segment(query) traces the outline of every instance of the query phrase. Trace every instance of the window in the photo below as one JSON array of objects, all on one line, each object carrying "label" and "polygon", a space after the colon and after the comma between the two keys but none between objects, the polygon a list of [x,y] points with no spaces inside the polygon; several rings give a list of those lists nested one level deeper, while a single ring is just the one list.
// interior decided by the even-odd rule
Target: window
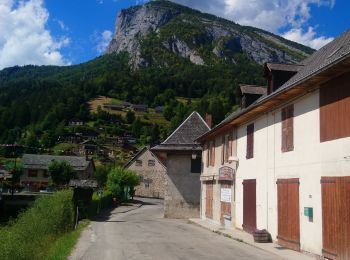
[{"label": "window", "polygon": [[201,157],[198,157],[197,155],[196,159],[191,159],[191,173],[201,173]]},{"label": "window", "polygon": [[211,142],[210,151],[210,165],[213,166],[215,165],[215,141],[213,141]]},{"label": "window", "polygon": [[282,152],[294,151],[294,138],[293,127],[294,109],[294,105],[290,105],[282,109],[281,113],[282,125],[282,133],[281,148]]},{"label": "window", "polygon": [[349,85],[350,77],[350,73],[345,73],[339,77],[330,81],[326,83],[320,87],[320,141],[323,142],[348,137],[350,136],[350,122],[349,118],[350,104],[350,89]]},{"label": "window", "polygon": [[212,166],[216,165],[215,164],[215,145],[214,141],[210,141],[212,142],[207,143],[207,152],[206,165],[207,167]]},{"label": "window", "polygon": [[210,161],[210,147],[209,143],[206,143],[206,167],[209,167]]},{"label": "window", "polygon": [[29,169],[28,172],[28,177],[37,177],[38,175],[38,174],[37,170],[35,170]]},{"label": "window", "polygon": [[136,160],[136,166],[142,166],[142,160]]},{"label": "window", "polygon": [[139,179],[141,183],[142,181],[143,183],[144,179],[143,175],[139,175]]},{"label": "window", "polygon": [[226,135],[222,137],[222,152],[221,163],[223,164],[228,162],[228,158],[232,155],[232,135],[230,134],[231,135]]},{"label": "window", "polygon": [[249,159],[250,159],[254,157],[254,124],[251,124],[247,126],[247,141],[246,158]]},{"label": "window", "polygon": [[155,166],[155,160],[148,160],[148,166]]}]

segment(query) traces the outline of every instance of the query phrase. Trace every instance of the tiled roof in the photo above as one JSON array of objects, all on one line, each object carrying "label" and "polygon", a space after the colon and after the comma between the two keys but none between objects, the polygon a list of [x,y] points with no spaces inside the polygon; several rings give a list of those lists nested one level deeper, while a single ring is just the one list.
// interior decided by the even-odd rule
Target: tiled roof
[{"label": "tiled roof", "polygon": [[89,165],[90,161],[87,161],[85,157],[71,156],[60,156],[44,155],[28,154],[24,154],[22,158],[22,162],[24,166],[25,169],[48,169],[49,164],[54,160],[59,161],[65,161],[69,163],[75,170],[85,170]]},{"label": "tiled roof", "polygon": [[[319,50],[314,53],[305,60],[301,62],[302,67],[300,69],[293,77],[274,92],[269,95],[264,95],[248,107],[242,110],[239,110],[233,113],[226,118],[219,124],[210,130],[211,133],[222,126],[244,114],[252,108],[257,106],[262,103],[268,100],[282,92],[286,90],[294,87],[311,77],[318,74],[325,69],[334,65],[345,58],[350,56],[350,29],[344,33],[340,36]],[[201,135],[204,136],[209,133],[208,133]]]},{"label": "tiled roof", "polygon": [[205,133],[210,130],[209,126],[207,124],[203,119],[197,112],[193,112],[164,142],[157,146],[151,149],[158,150],[173,150],[177,148],[181,147],[182,150],[185,150],[185,147],[190,148],[190,150],[194,150],[198,149],[197,145],[199,144],[196,140],[197,138]]},{"label": "tiled roof", "polygon": [[248,94],[263,95],[267,93],[267,87],[254,85],[247,85],[241,84],[239,85],[241,90],[242,94]]},{"label": "tiled roof", "polygon": [[267,68],[269,68],[271,70],[284,71],[297,72],[303,68],[303,64],[289,64],[271,63],[266,63]]},{"label": "tiled roof", "polygon": [[300,71],[295,75],[278,90],[284,89],[296,84],[301,81],[331,65],[339,60],[345,56],[350,55],[350,28],[340,36],[301,62],[302,65],[304,65]]}]

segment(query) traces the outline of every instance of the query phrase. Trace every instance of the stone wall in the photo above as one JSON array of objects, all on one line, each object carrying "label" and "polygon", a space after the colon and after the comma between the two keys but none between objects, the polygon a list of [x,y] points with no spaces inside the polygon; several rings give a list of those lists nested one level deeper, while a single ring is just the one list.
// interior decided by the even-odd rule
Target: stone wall
[{"label": "stone wall", "polygon": [[167,172],[165,186],[164,215],[167,218],[198,218],[200,209],[200,173],[191,173],[191,154],[168,154],[167,161]]},{"label": "stone wall", "polygon": [[[135,195],[138,196],[145,197],[164,198],[164,188],[166,169],[149,150],[146,150],[138,156],[128,167],[128,169],[135,171],[140,178],[140,185],[136,187]],[[142,161],[142,165],[138,164],[137,165],[137,161]],[[151,163],[154,162],[154,165]]]}]

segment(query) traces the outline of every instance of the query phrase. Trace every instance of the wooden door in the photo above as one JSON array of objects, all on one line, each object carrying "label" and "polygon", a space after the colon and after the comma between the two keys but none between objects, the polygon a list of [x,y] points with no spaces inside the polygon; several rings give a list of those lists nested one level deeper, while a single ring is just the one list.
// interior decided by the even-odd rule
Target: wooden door
[{"label": "wooden door", "polygon": [[300,252],[300,227],[299,204],[299,179],[280,179],[277,181],[278,203],[278,235],[277,237],[279,246],[280,245]]},{"label": "wooden door", "polygon": [[242,226],[244,230],[250,233],[254,232],[256,228],[256,181],[255,179],[251,179],[249,180],[244,180],[243,183],[243,224]]},{"label": "wooden door", "polygon": [[[221,214],[220,218],[221,224],[224,224],[224,215],[232,216],[231,215],[231,202],[226,202],[220,201],[221,207]],[[225,188],[230,189],[232,188],[232,182],[230,181],[226,182],[221,182],[221,188]],[[232,201],[232,198],[231,199]]]},{"label": "wooden door", "polygon": [[323,234],[323,255],[330,259],[350,259],[350,177],[322,177],[321,181],[322,191],[322,212]]},{"label": "wooden door", "polygon": [[205,183],[206,187],[206,209],[205,213],[206,217],[212,219],[213,217],[213,186],[214,182],[213,181],[209,181]]}]

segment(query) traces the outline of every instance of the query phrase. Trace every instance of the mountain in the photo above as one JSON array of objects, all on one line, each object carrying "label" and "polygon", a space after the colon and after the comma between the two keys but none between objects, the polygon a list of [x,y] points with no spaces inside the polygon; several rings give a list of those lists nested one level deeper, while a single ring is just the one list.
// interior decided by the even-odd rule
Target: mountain
[{"label": "mountain", "polygon": [[[88,122],[87,127],[93,130],[104,129],[106,134],[132,133],[144,143],[156,140],[158,135],[151,134],[157,132],[164,137],[181,123],[194,109],[203,115],[211,112],[214,124],[224,119],[225,115],[235,110],[239,103],[239,83],[254,84],[266,84],[262,74],[262,63],[268,61],[295,63],[312,53],[312,49],[284,39],[271,33],[256,28],[239,25],[227,20],[166,1],[152,1],[144,5],[132,7],[121,11],[117,19],[115,35],[109,46],[106,54],[83,64],[62,67],[56,66],[17,66],[0,70],[0,143],[9,143],[18,142],[49,149],[57,143],[57,137],[70,131],[64,124],[73,117],[83,119]],[[92,101],[96,101],[99,96],[106,96],[115,102],[127,101],[136,104],[146,104],[151,108],[164,106],[162,120],[151,120],[152,114],[137,115],[138,120],[124,114],[114,117],[103,111],[94,114],[90,113],[89,105]]]},{"label": "mountain", "polygon": [[[135,69],[153,64],[164,66],[169,66],[166,56],[180,56],[188,59],[196,65],[209,65],[222,60],[235,63],[234,55],[243,52],[252,60],[260,64],[265,62],[294,63],[299,62],[314,51],[310,48],[287,40],[281,37],[260,29],[240,25],[213,15],[207,14],[167,1],[152,1],[144,5],[132,7],[121,11],[117,18],[115,34],[108,48],[107,53],[127,51],[131,57],[131,64]],[[152,52],[149,56],[148,48],[152,43]]]}]

